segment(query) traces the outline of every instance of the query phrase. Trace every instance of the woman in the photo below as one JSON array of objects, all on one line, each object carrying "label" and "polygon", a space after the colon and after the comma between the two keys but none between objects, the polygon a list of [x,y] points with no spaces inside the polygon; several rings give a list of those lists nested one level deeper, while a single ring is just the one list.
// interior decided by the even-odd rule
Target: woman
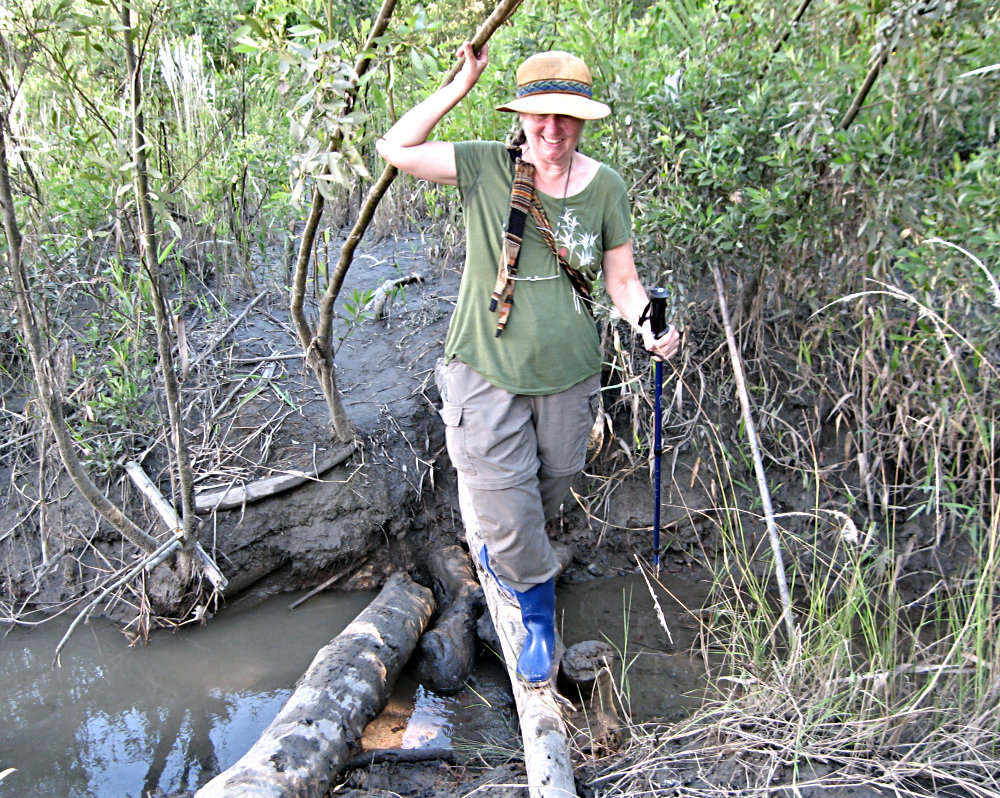
[{"label": "woman", "polygon": [[459,187],[466,223],[467,253],[459,297],[446,340],[447,396],[442,409],[449,454],[470,493],[485,543],[479,559],[507,596],[519,604],[527,636],[516,667],[519,677],[533,686],[548,683],[553,669],[556,557],[545,532],[545,520],[557,511],[585,462],[587,438],[594,421],[602,360],[599,338],[590,311],[589,287],[601,271],[611,300],[622,316],[642,333],[645,346],[655,357],[670,358],[679,348],[679,335],[672,327],[657,340],[642,317],[648,302],[633,261],[630,211],[625,185],[616,172],[578,151],[585,120],[606,117],[611,109],[592,98],[591,75],[581,59],[558,50],[533,55],[517,69],[517,99],[496,109],[521,114],[520,149],[511,151],[501,142],[448,142],[427,140],[435,125],[471,91],[488,64],[487,47],[477,55],[467,41],[459,51],[465,62],[456,79],[410,110],[376,144],[382,158],[413,177]]}]

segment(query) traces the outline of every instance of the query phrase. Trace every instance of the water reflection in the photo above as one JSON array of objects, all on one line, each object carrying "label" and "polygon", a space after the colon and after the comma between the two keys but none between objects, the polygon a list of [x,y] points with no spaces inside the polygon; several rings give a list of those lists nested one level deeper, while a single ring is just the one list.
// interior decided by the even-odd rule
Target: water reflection
[{"label": "water reflection", "polygon": [[219,616],[208,627],[156,634],[148,646],[128,648],[117,630],[101,621],[77,630],[63,653],[60,667],[51,667],[51,656],[66,627],[47,625],[29,632],[16,629],[0,641],[0,707],[4,721],[0,730],[0,772],[9,766],[19,769],[0,783],[0,796],[44,795],[83,798],[141,798],[157,788],[168,794],[192,791],[244,754],[279,710],[318,649],[343,629],[371,600],[373,592],[318,596],[292,613],[286,610],[291,598],[281,596],[250,612]]},{"label": "water reflection", "polygon": [[437,747],[444,748],[450,747],[452,730],[448,702],[442,697],[428,690],[422,685],[418,685],[414,698],[413,707],[401,740],[401,748]]},{"label": "water reflection", "polygon": [[[158,789],[167,795],[192,792],[243,756],[278,712],[318,650],[343,629],[370,601],[375,592],[319,595],[291,613],[287,608],[293,597],[280,596],[246,613],[223,613],[205,627],[156,634],[148,646],[129,648],[116,628],[99,622],[77,630],[63,653],[61,667],[51,668],[51,658],[66,626],[47,625],[31,631],[16,630],[0,640],[0,772],[11,766],[19,769],[0,783],[0,796],[44,795],[48,798],[141,798]],[[615,674],[635,720],[677,717],[691,710],[701,683],[700,671],[688,653],[694,638],[689,616],[679,605],[700,606],[705,589],[681,579],[669,579],[670,595],[657,588],[654,594],[671,628],[662,627],[651,593],[638,575],[559,586],[559,625],[567,644],[589,639],[609,640],[625,657],[628,678]],[[440,697],[421,686],[413,673],[403,673],[384,712],[365,730],[364,747],[439,747],[504,739],[515,732],[506,672],[489,653],[481,658],[469,689],[456,696]]]}]

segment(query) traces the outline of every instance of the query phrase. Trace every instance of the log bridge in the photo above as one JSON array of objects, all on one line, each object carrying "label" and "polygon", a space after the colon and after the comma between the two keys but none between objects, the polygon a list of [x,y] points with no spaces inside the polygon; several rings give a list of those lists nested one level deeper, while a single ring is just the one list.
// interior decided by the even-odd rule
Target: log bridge
[{"label": "log bridge", "polygon": [[379,595],[346,629],[318,653],[280,712],[249,751],[232,767],[215,777],[196,793],[197,798],[284,798],[298,797],[323,798],[345,762],[354,754],[365,727],[387,703],[392,686],[410,657],[436,606],[432,591],[413,582],[405,573],[398,573],[389,578]]},{"label": "log bridge", "polygon": [[[460,546],[445,546],[433,559],[431,570],[442,605],[434,628],[424,632],[438,607],[434,593],[400,572],[391,577],[371,604],[333,641],[320,650],[277,716],[254,745],[238,762],[197,791],[196,798],[287,798],[295,797],[323,798],[339,775],[366,758],[355,756],[365,727],[386,705],[394,682],[419,646],[422,677],[429,687],[445,694],[461,690],[474,666],[476,643],[476,616],[485,600],[510,679],[522,736],[528,793],[531,798],[565,798],[577,795],[570,750],[593,751],[614,747],[620,725],[611,698],[609,665],[614,655],[609,646],[591,641],[573,647],[562,656],[562,678],[569,694],[578,694],[584,707],[582,713],[558,692],[555,681],[539,688],[520,682],[514,669],[525,636],[519,610],[501,597],[495,580],[480,570],[478,586],[473,575],[472,559]],[[459,502],[470,551],[478,552],[482,544],[479,524],[466,486],[459,475]],[[564,568],[573,555],[570,547],[556,549]],[[557,656],[563,648],[557,640]]]},{"label": "log bridge", "polygon": [[[474,666],[476,616],[484,596],[511,683],[522,735],[528,793],[531,798],[564,798],[577,795],[571,756],[571,728],[575,733],[576,748],[594,750],[616,736],[618,725],[609,687],[610,655],[595,656],[593,646],[574,659],[572,649],[563,659],[563,676],[579,671],[571,680],[582,701],[587,718],[582,724],[574,706],[557,692],[555,680],[541,688],[524,684],[516,675],[516,662],[525,637],[519,610],[501,598],[497,583],[457,546],[446,546],[432,558],[431,573],[443,599],[435,628],[423,634],[437,607],[433,592],[399,572],[389,579],[380,594],[341,634],[319,652],[278,715],[244,757],[199,790],[195,798],[292,798],[324,798],[337,775],[348,768],[366,726],[384,708],[395,680],[419,644],[422,674],[431,688],[447,694],[462,689]],[[459,504],[470,552],[478,552],[482,546],[480,527],[466,484],[458,474]],[[580,728],[592,728],[596,718],[606,718],[600,739],[580,740]],[[444,396],[443,363],[439,361],[436,375],[439,389]],[[565,546],[557,550],[564,568],[571,556]],[[476,564],[482,595],[475,584],[470,561]],[[557,640],[557,656],[563,648]]]}]

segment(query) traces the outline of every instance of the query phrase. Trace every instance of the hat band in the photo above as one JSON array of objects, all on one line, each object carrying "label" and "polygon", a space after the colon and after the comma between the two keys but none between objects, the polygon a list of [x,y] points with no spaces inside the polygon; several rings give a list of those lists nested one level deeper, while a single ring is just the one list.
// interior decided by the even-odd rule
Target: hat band
[{"label": "hat band", "polygon": [[565,79],[547,79],[527,83],[517,87],[517,99],[543,93],[556,93],[573,94],[592,99],[592,89],[590,85],[584,82]]}]

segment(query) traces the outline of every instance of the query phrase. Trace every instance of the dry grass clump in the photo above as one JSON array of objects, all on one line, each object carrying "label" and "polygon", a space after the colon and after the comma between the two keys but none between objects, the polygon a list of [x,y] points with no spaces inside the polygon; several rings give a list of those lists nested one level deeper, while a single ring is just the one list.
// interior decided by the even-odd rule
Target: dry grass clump
[{"label": "dry grass clump", "polygon": [[[604,761],[588,783],[596,796],[723,796],[803,795],[852,788],[899,796],[955,795],[1000,796],[996,757],[990,728],[934,728],[921,739],[910,739],[904,728],[930,718],[932,710],[923,718],[913,713],[880,721],[842,722],[833,720],[819,727],[809,727],[787,696],[773,696],[769,712],[760,704],[761,694],[753,694],[744,702],[720,704],[707,708],[681,726],[670,728],[645,727],[634,731],[629,749]],[[995,711],[988,720],[995,730]]]},{"label": "dry grass clump", "polygon": [[717,583],[715,604],[703,612],[702,647],[712,674],[703,707],[677,725],[649,724],[632,728],[627,749],[590,765],[587,780],[595,796],[809,795],[840,788],[864,788],[889,795],[1000,796],[1000,664],[993,633],[998,621],[995,576],[940,584],[915,607],[895,605],[891,589],[878,596],[871,589],[873,572],[861,568],[830,594],[797,618],[798,639],[790,646],[774,641],[782,627],[779,610],[753,587],[737,592],[731,584]]}]

